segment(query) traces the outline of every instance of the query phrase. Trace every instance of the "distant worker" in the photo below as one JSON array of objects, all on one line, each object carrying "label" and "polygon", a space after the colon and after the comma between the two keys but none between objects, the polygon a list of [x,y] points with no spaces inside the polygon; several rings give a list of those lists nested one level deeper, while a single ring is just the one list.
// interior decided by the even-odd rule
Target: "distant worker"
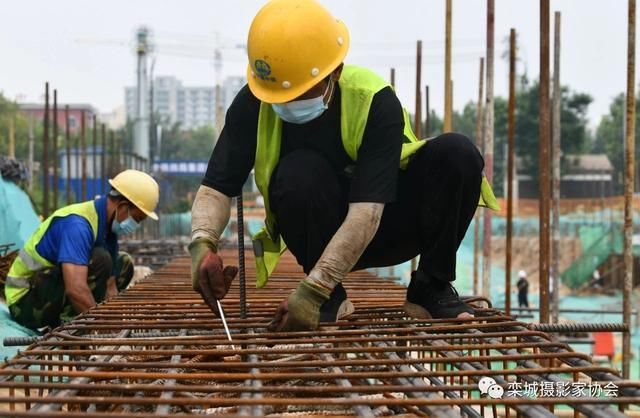
[{"label": "distant worker", "polygon": [[518,292],[518,303],[519,307],[523,308],[524,307],[528,308],[529,306],[528,298],[529,284],[525,270],[520,270],[518,274],[518,281],[516,285]]},{"label": "distant worker", "polygon": [[224,297],[236,272],[236,267],[225,267],[217,252],[219,237],[229,220],[231,197],[239,195],[250,172],[255,167],[255,180],[264,200],[267,226],[253,237],[258,287],[264,286],[286,246],[291,251],[307,276],[279,307],[269,329],[280,331],[316,329],[320,322],[332,322],[354,310],[341,283],[349,271],[401,263],[421,255],[417,271],[413,271],[404,308],[409,315],[424,318],[471,318],[475,311],[461,299],[452,284],[455,279],[456,252],[482,196],[492,207],[497,208],[489,183],[483,180],[483,159],[473,143],[462,134],[446,133],[428,141],[416,139],[407,116],[390,84],[368,69],[342,64],[351,42],[346,26],[314,0],[274,0],[266,4],[253,19],[248,36],[248,85],[241,89],[228,110],[224,126],[195,199],[192,211],[192,276],[194,287],[216,314],[216,300]]},{"label": "distant worker", "polygon": [[595,269],[592,275],[591,286],[596,289],[601,289],[604,285],[604,277],[600,275],[599,269]]},{"label": "distant worker", "polygon": [[12,318],[21,325],[35,330],[48,326],[53,328],[78,314],[85,312],[103,300],[111,298],[127,287],[133,276],[133,262],[128,254],[118,251],[118,237],[134,232],[142,221],[148,217],[158,220],[155,210],[159,197],[159,187],[155,180],[147,174],[136,170],[125,170],[109,181],[112,188],[108,196],[64,207],[56,211],[43,222],[30,237],[10,268],[5,287],[5,296]]}]

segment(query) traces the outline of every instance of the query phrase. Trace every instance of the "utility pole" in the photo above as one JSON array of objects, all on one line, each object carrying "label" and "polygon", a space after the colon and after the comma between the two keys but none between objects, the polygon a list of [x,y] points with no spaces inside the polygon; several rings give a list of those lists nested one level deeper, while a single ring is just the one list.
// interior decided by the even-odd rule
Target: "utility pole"
[{"label": "utility pole", "polygon": [[214,53],[214,65],[216,82],[215,89],[215,111],[216,127],[218,135],[221,131],[224,123],[223,107],[222,102],[222,88],[221,84],[222,74],[221,76],[222,68],[222,55],[219,49],[216,49]]},{"label": "utility pole", "polygon": [[147,159],[149,159],[149,118],[147,105],[148,91],[148,86],[147,61],[150,50],[149,36],[150,36],[148,28],[144,27],[140,27],[136,33],[137,47],[137,111],[135,128],[134,143],[133,149],[135,154]]},{"label": "utility pole", "polygon": [[392,88],[395,89],[395,68],[391,68],[390,71],[390,83]]}]

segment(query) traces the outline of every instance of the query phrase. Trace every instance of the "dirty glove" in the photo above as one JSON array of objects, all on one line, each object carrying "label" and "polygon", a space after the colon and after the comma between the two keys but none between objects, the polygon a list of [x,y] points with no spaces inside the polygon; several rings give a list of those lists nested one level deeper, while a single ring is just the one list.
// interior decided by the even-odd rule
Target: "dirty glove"
[{"label": "dirty glove", "polygon": [[193,240],[189,246],[189,251],[191,255],[192,259],[191,271],[193,288],[201,294],[204,300],[216,316],[219,316],[218,308],[216,301],[222,299],[227,293],[233,280],[237,274],[238,268],[234,266],[228,266],[223,269],[223,262],[211,240],[204,237],[200,237]]},{"label": "dirty glove", "polygon": [[317,329],[319,323],[321,306],[330,298],[331,290],[328,289],[316,283],[311,279],[305,278],[289,296],[279,307],[274,318],[268,326],[269,331],[275,332],[286,331],[305,331]]}]

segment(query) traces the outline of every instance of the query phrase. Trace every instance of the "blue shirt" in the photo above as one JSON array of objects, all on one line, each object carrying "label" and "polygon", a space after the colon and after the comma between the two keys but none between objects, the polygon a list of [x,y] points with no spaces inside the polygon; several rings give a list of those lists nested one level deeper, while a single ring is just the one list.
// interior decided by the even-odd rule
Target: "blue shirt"
[{"label": "blue shirt", "polygon": [[80,265],[88,265],[94,248],[99,247],[105,248],[111,254],[115,275],[115,262],[117,258],[118,250],[117,236],[111,231],[107,229],[107,197],[95,199],[94,203],[98,216],[98,234],[95,240],[90,223],[83,217],[79,215],[69,215],[64,217],[54,218],[40,241],[36,246],[36,251],[43,257],[52,263],[58,265],[64,263]]}]

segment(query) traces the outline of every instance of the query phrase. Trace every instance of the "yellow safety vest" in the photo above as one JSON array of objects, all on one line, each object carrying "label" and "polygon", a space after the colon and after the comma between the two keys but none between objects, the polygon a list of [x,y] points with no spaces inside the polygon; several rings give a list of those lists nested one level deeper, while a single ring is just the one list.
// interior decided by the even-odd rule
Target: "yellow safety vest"
[{"label": "yellow safety vest", "polygon": [[95,208],[95,202],[93,200],[75,204],[64,207],[56,211],[43,222],[30,237],[12,264],[10,268],[5,286],[5,297],[7,305],[10,306],[20,300],[30,289],[30,280],[37,271],[53,267],[55,265],[38,253],[36,248],[45,234],[54,219],[64,217],[71,215],[78,215],[86,219],[91,226],[95,240],[97,239],[98,231],[98,214]]},{"label": "yellow safety vest", "polygon": [[[286,250],[286,245],[277,232],[275,216],[270,210],[269,195],[269,185],[273,172],[279,161],[282,131],[282,121],[273,110],[271,105],[263,102],[260,107],[257,130],[257,145],[255,163],[255,182],[263,197],[266,216],[265,227],[253,236],[253,242],[256,264],[257,287],[263,287],[276,266],[282,253]],[[341,94],[341,108],[340,123],[342,142],[346,153],[355,163],[358,158],[358,151],[361,145],[372,101],[375,94],[389,85],[386,81],[368,69],[345,64],[338,82]],[[426,144],[426,140],[418,140],[412,130],[407,112],[403,108],[405,141],[402,146],[400,168],[405,169],[409,161],[409,157]],[[483,178],[479,204],[497,210],[499,207],[488,182]]]}]

